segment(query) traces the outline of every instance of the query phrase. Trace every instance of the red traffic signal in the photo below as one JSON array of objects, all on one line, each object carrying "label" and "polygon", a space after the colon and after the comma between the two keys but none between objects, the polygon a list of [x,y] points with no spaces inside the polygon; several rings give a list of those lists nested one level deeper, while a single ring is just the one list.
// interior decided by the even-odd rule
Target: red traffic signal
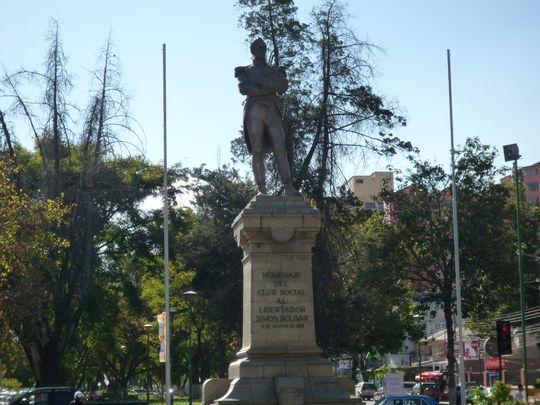
[{"label": "red traffic signal", "polygon": [[512,354],[512,345],[511,326],[510,322],[506,321],[497,321],[496,325],[497,337],[497,346],[499,355],[508,354]]}]

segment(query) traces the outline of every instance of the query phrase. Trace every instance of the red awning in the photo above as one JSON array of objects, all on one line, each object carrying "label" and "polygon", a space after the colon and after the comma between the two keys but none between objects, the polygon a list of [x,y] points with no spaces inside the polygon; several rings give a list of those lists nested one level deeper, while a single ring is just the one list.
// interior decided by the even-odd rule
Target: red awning
[{"label": "red awning", "polygon": [[417,381],[435,381],[439,379],[442,375],[443,374],[439,371],[425,371],[415,377],[416,382]]}]

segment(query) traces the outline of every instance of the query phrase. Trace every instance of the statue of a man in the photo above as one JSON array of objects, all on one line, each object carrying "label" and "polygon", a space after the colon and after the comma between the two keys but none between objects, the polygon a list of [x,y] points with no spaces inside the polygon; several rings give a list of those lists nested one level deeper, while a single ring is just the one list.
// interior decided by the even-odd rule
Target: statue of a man
[{"label": "statue of a man", "polygon": [[281,117],[281,111],[277,94],[282,94],[288,89],[288,83],[284,67],[272,67],[266,63],[266,44],[260,37],[250,44],[250,50],[254,58],[252,65],[235,67],[235,76],[238,80],[239,92],[247,97],[244,107],[244,120],[243,125],[244,135],[248,149],[252,155],[252,167],[256,184],[260,193],[265,194],[266,189],[264,153],[273,152],[277,167],[286,195],[300,195],[293,185],[290,168],[285,149],[285,137]]}]

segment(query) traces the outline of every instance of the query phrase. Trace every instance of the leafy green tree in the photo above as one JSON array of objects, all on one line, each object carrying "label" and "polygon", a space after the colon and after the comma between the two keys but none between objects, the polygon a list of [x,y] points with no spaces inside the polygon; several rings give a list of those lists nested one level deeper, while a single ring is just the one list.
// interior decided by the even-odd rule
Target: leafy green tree
[{"label": "leafy green tree", "polygon": [[130,301],[135,298],[129,294],[134,292],[125,286],[115,278],[106,284],[105,288],[99,292],[99,302],[95,302],[93,308],[84,314],[75,340],[75,344],[70,347],[65,356],[66,361],[72,361],[75,366],[72,370],[72,376],[77,378],[69,382],[77,386],[84,386],[92,390],[97,390],[97,383],[108,380],[109,384],[107,388],[117,399],[126,399],[128,382],[137,377],[143,381],[146,369],[146,345],[147,333],[143,326],[147,320],[140,314],[140,305],[136,306]]},{"label": "leafy green tree", "polygon": [[[48,230],[54,237],[67,242],[59,248],[51,242],[40,252],[32,253],[32,273],[17,272],[18,278],[3,286],[5,294],[13,297],[9,312],[5,314],[11,329],[24,351],[39,386],[63,384],[74,376],[72,365],[65,362],[65,356],[74,340],[82,316],[93,305],[94,293],[101,291],[97,278],[100,272],[107,271],[108,263],[103,259],[107,248],[106,231],[111,221],[129,218],[133,223],[140,219],[140,202],[160,189],[161,183],[159,172],[150,167],[141,157],[129,153],[126,136],[130,121],[126,98],[121,91],[118,61],[110,39],[104,48],[96,71],[91,100],[81,119],[82,128],[75,128],[71,116],[76,110],[71,108],[68,99],[71,83],[57,25],[53,21],[50,37],[50,47],[44,72],[21,71],[4,77],[1,89],[13,102],[3,115],[2,123],[10,122],[4,115],[20,113],[34,137],[35,152],[28,152],[19,147],[12,129],[2,124],[2,134],[6,140],[5,154],[17,157],[19,184],[34,202],[61,201],[69,210],[63,221],[51,224]],[[19,235],[22,241],[29,243],[34,235]],[[35,94],[39,93],[41,84],[42,98],[36,99]],[[23,90],[31,88],[31,95],[23,94]],[[23,86],[28,80],[36,86]]]},{"label": "leafy green tree", "polygon": [[[39,297],[43,284],[48,276],[39,272],[39,264],[45,264],[54,268],[59,264],[51,254],[62,251],[70,244],[63,238],[54,232],[55,228],[62,225],[70,209],[59,199],[34,200],[22,190],[14,188],[15,170],[9,159],[0,156],[0,234],[0,301],[2,310],[0,310],[3,341],[2,348],[5,354],[4,360],[9,360],[7,371],[14,372],[19,362],[16,354],[21,353],[20,348],[16,342],[16,336],[9,320],[15,318],[19,322],[33,322],[42,304],[39,300],[28,300],[33,296]],[[17,311],[21,306],[25,309]]]},{"label": "leafy green tree", "polygon": [[[457,153],[456,176],[460,241],[460,260],[464,317],[488,313],[490,308],[497,308],[510,302],[518,302],[515,289],[508,288],[509,284],[517,286],[512,241],[515,236],[512,221],[512,213],[508,206],[509,191],[497,181],[502,171],[493,165],[496,152],[491,146],[482,145],[477,138],[467,140],[463,148]],[[400,242],[400,246],[408,257],[404,275],[420,293],[419,299],[440,305],[444,314],[448,339],[449,390],[452,402],[454,393],[454,375],[455,371],[454,346],[455,281],[451,195],[451,176],[440,166],[423,161],[411,160],[412,168],[402,181],[408,186],[397,192],[383,191],[382,198],[391,208],[389,218],[394,234]]]},{"label": "leafy green tree", "polygon": [[[0,333],[1,338],[0,351],[5,375],[13,375],[17,373],[27,381],[28,376],[21,366],[21,360],[24,356],[8,320],[16,315],[19,322],[32,320],[40,306],[39,302],[27,300],[31,296],[40,291],[43,277],[36,268],[37,263],[47,263],[53,267],[58,263],[50,258],[51,252],[61,251],[68,246],[68,242],[52,230],[63,223],[70,209],[59,199],[33,200],[29,195],[15,185],[16,174],[13,161],[5,155],[0,155],[0,305]],[[23,305],[25,311],[13,311]]]},{"label": "leafy green tree", "polygon": [[[192,335],[194,348],[193,355],[193,381],[202,381],[213,376],[225,376],[229,363],[236,352],[241,325],[242,270],[241,253],[232,235],[231,224],[256,191],[254,184],[241,177],[236,170],[226,167],[214,171],[201,167],[190,171],[188,180],[184,178],[193,197],[191,209],[171,206],[169,210],[169,262],[171,307],[177,311],[171,319],[171,354],[173,383],[182,386],[187,382],[188,362],[189,308],[182,294],[193,289],[199,293],[193,308]],[[138,224],[132,223],[129,218],[112,223],[108,229],[106,239],[111,241],[105,254],[109,270],[125,273],[141,301],[143,312],[148,320],[164,310],[163,266],[163,212],[159,209],[147,213],[144,221]],[[152,352],[152,373],[155,378],[160,378],[156,354]],[[184,170],[175,171],[187,175]]]},{"label": "leafy green tree", "polygon": [[[412,296],[409,285],[403,281],[401,270],[406,262],[397,240],[389,237],[393,229],[384,221],[383,216],[353,205],[354,201],[347,205],[346,200],[337,199],[331,204],[327,202],[333,219],[332,224],[322,236],[328,249],[324,255],[316,255],[317,260],[321,257],[325,261],[314,267],[314,287],[325,299],[315,296],[316,315],[325,321],[317,321],[317,337],[320,345],[328,356],[337,357],[345,353],[363,358],[369,354],[382,354],[398,350],[401,346],[412,320]],[[334,272],[320,271],[326,267],[332,268]]]},{"label": "leafy green tree", "polygon": [[204,321],[214,326],[207,331],[211,334],[207,337],[215,343],[207,348],[207,364],[211,365],[211,370],[206,370],[205,374],[211,372],[215,375],[224,376],[227,372],[228,365],[236,350],[242,328],[242,252],[233,237],[231,225],[236,217],[256,193],[256,188],[253,182],[241,177],[237,171],[229,167],[225,166],[216,170],[209,170],[203,167],[192,170],[193,183],[190,188],[194,196],[193,207],[198,219],[197,224],[187,236],[187,250],[185,258],[185,267],[196,273],[192,284],[205,303]]}]

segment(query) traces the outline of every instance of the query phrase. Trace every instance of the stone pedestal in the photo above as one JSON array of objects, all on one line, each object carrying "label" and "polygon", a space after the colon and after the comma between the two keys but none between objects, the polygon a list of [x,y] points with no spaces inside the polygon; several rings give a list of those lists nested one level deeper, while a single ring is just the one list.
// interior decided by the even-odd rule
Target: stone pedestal
[{"label": "stone pedestal", "polygon": [[[326,404],[361,404],[359,399],[350,397],[350,393],[344,389],[346,382],[332,377],[330,362],[321,357],[321,349],[316,345],[313,300],[311,251],[320,228],[320,213],[304,202],[303,197],[281,196],[256,196],[237,217],[232,225],[235,238],[244,252],[243,263],[243,324],[242,347],[237,354],[237,360],[229,365],[229,380],[208,380],[203,388],[203,404],[271,404],[275,405]],[[216,387],[227,388],[226,392],[219,393]]]}]

